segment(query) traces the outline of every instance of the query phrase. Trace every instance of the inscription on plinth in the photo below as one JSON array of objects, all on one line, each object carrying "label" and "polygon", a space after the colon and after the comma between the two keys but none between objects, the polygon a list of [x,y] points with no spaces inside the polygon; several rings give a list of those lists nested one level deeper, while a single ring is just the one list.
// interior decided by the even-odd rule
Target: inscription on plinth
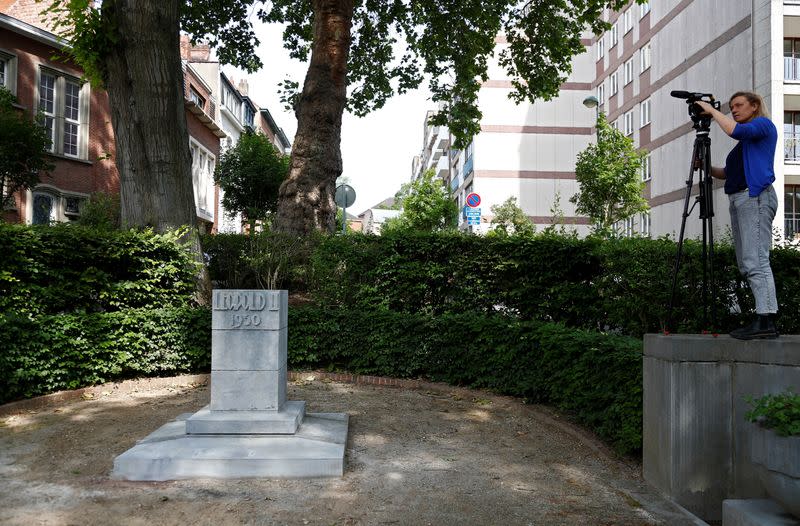
[{"label": "inscription on plinth", "polygon": [[288,298],[288,291],[246,290],[216,290],[213,295],[212,338],[211,411],[280,411],[286,403]]}]

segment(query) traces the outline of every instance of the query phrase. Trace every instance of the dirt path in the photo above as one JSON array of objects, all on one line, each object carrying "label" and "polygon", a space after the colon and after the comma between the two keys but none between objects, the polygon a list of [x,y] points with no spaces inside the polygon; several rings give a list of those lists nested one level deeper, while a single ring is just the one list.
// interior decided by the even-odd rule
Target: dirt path
[{"label": "dirt path", "polygon": [[114,458],[141,438],[179,414],[196,411],[208,402],[208,385],[190,383],[198,377],[134,381],[97,387],[85,393],[86,400],[67,402],[51,401],[39,409],[0,416],[0,523],[26,525],[166,525],[177,524],[326,525],[584,525],[693,524],[640,480],[640,466],[615,459],[603,446],[580,429],[563,422],[545,408],[521,404],[519,400],[441,385],[410,389],[330,382],[311,372],[289,386],[289,399],[306,400],[310,412],[346,412],[351,414],[345,476],[339,479],[273,480],[200,480],[151,483],[113,481],[108,477]]}]

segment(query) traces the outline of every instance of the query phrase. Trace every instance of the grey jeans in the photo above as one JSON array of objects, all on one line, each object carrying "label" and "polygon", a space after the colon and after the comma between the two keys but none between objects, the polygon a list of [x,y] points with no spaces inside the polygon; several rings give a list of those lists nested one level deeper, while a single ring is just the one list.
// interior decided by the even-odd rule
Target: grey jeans
[{"label": "grey jeans", "polygon": [[742,275],[747,278],[754,296],[757,314],[777,313],[778,308],[774,280],[769,261],[769,255],[772,239],[772,224],[777,208],[777,196],[772,184],[757,197],[750,197],[747,189],[729,196],[732,233],[738,267]]}]

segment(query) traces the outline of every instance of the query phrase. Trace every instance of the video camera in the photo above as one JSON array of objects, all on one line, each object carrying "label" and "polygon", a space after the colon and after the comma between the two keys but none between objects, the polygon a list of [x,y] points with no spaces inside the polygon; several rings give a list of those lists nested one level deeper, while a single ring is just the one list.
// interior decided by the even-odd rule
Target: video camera
[{"label": "video camera", "polygon": [[712,117],[707,114],[703,114],[703,110],[694,102],[701,101],[709,103],[714,108],[719,110],[721,106],[720,102],[716,100],[712,93],[704,93],[672,90],[670,94],[674,98],[686,99],[688,106],[688,111],[691,119],[694,123],[694,128],[699,131],[708,131]]}]

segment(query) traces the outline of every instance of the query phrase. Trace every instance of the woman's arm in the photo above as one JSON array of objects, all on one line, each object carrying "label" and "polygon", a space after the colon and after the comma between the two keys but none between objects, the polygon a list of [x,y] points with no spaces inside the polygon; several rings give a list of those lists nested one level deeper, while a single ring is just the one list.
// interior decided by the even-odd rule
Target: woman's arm
[{"label": "woman's arm", "polygon": [[712,167],[711,169],[711,173],[712,177],[719,179],[726,179],[726,175],[724,169],[725,168],[717,167]]},{"label": "woman's arm", "polygon": [[710,114],[724,132],[729,136],[731,136],[737,124],[735,120],[717,110],[707,102],[701,101],[696,101],[695,104],[702,108],[706,114]]}]

